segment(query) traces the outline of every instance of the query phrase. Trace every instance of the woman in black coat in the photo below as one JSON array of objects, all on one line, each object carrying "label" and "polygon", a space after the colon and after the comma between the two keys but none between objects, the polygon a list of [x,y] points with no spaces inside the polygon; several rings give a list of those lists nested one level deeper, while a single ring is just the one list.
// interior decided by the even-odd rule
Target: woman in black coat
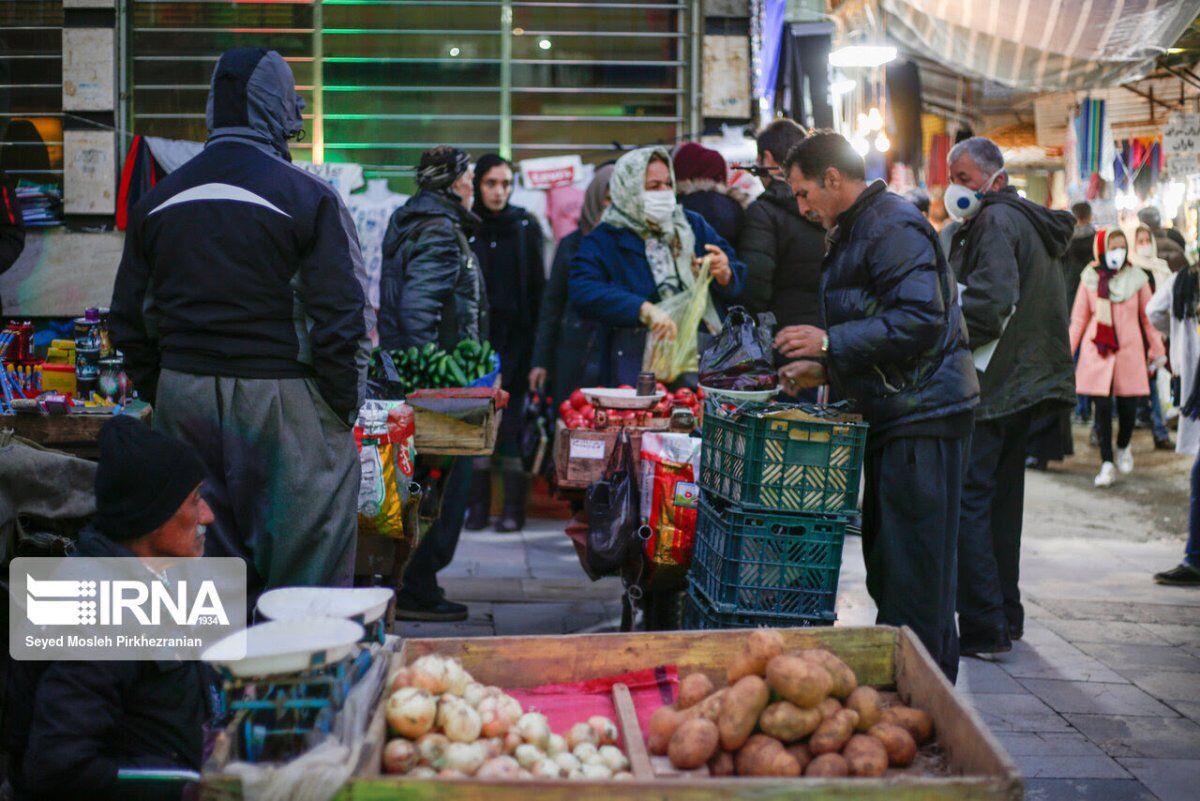
[{"label": "woman in black coat", "polygon": [[[502,417],[496,452],[501,459],[504,487],[504,510],[494,529],[501,532],[518,531],[524,526],[527,478],[519,459],[518,445],[534,345],[535,327],[545,280],[542,231],[538,222],[527,210],[509,203],[513,188],[513,165],[495,153],[481,157],[476,165],[474,211],[482,221],[471,243],[483,274],[488,292],[490,341],[501,358],[502,386],[510,395],[507,411]],[[466,526],[470,530],[480,530],[488,524],[491,494],[489,458],[477,459]]]}]

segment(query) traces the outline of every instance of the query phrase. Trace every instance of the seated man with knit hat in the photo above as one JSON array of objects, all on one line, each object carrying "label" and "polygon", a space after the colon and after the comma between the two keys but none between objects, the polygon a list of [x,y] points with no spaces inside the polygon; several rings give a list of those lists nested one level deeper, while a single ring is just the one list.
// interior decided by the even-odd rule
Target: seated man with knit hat
[{"label": "seated man with knit hat", "polygon": [[[118,780],[120,769],[147,768],[199,771],[203,760],[204,727],[211,717],[209,670],[202,663],[187,661],[11,661],[5,708],[4,742],[15,799],[179,799],[185,785],[172,782],[142,782],[135,785]],[[99,438],[100,457],[95,482],[97,509],[95,524],[84,531],[72,556],[185,558],[203,556],[206,526],[213,521],[212,511],[199,495],[205,468],[191,448],[131,418],[121,416],[104,425]]]}]

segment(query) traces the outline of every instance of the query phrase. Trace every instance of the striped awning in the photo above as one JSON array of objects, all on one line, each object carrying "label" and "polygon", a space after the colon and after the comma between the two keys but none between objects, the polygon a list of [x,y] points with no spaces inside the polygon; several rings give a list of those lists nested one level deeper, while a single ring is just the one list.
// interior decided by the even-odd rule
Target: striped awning
[{"label": "striped awning", "polygon": [[875,29],[907,53],[933,59],[960,74],[992,81],[1021,90],[1041,92],[1110,86],[1143,77],[1200,13],[1200,3],[1190,0],[880,0],[844,3],[835,14],[848,38]]}]

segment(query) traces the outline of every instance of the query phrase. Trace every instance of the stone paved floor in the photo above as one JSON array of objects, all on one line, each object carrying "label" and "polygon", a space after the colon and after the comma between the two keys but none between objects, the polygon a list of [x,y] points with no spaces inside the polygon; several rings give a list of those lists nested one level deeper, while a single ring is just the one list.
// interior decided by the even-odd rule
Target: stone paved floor
[{"label": "stone paved floor", "polygon": [[[1083,434],[1078,437],[1078,456],[1046,473],[1028,473],[1022,583],[1028,618],[1026,636],[1010,653],[991,660],[963,659],[958,686],[1013,757],[1025,776],[1030,801],[1193,801],[1200,798],[1200,591],[1160,587],[1150,582],[1151,573],[1174,565],[1181,556],[1186,518],[1188,460],[1149,450],[1149,437],[1140,431],[1134,445],[1139,470],[1106,493],[1090,487],[1097,461]],[[410,624],[401,629],[408,636],[464,636],[611,631],[618,625],[620,587],[614,578],[592,583],[583,575],[560,521],[535,521],[522,534],[466,533],[455,562],[441,577],[449,597],[470,603],[470,620],[454,625]],[[849,537],[844,550],[838,606],[839,625],[868,625],[876,612],[865,590],[860,541]]]}]

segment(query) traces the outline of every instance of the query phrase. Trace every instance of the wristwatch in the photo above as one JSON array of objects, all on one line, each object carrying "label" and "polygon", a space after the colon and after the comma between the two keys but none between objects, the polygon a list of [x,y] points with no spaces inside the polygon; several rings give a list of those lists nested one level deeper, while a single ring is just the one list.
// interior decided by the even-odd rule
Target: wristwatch
[{"label": "wristwatch", "polygon": [[827,335],[823,337],[821,351],[821,357],[824,358],[828,356],[829,348],[829,339]]}]

